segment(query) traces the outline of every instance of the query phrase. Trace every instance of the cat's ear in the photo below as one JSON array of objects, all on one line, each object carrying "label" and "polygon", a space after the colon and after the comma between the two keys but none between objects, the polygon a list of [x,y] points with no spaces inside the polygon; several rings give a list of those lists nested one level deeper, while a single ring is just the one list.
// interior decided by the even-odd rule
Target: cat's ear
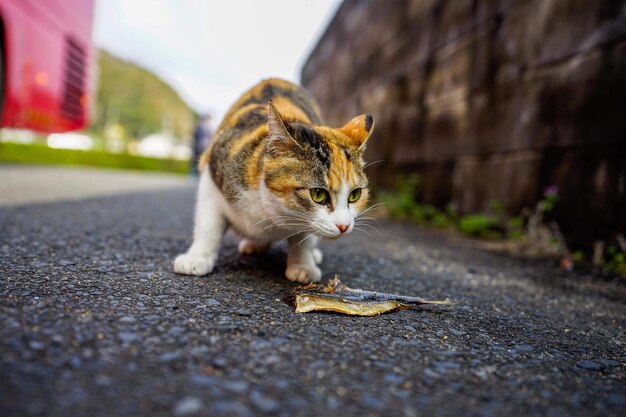
[{"label": "cat's ear", "polygon": [[274,104],[270,100],[268,103],[268,138],[271,145],[276,145],[283,144],[300,146],[296,140],[290,135],[280,114]]},{"label": "cat's ear", "polygon": [[374,127],[374,122],[373,117],[369,114],[364,114],[356,117],[338,130],[350,138],[353,144],[357,149],[362,150],[365,148],[365,144],[372,132]]}]

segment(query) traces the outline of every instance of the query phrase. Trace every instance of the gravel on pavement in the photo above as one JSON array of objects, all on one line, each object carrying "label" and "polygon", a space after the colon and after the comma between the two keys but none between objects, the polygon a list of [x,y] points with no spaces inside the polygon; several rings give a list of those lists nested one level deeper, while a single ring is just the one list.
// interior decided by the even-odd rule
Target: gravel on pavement
[{"label": "gravel on pavement", "polygon": [[355,416],[623,416],[626,408],[625,285],[621,279],[561,271],[550,262],[516,260],[482,250],[469,241],[429,232],[409,224],[382,222],[379,230],[322,243],[324,280],[337,273],[347,286],[433,298],[453,298],[464,302],[456,308],[403,311],[370,318],[323,313],[297,314],[280,300],[284,291],[294,286],[283,277],[286,255],[284,247],[273,248],[265,255],[244,256],[237,253],[235,237],[227,234],[215,272],[205,277],[178,276],[172,273],[172,259],[189,245],[195,189],[187,184],[169,189],[0,207],[0,416],[248,416],[257,415],[280,416],[330,415]]}]

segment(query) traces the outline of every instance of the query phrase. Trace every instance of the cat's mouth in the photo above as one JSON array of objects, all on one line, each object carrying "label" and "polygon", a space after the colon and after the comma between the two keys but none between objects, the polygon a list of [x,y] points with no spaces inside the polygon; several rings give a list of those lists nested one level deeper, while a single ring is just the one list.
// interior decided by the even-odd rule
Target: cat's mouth
[{"label": "cat's mouth", "polygon": [[333,233],[323,232],[322,235],[323,238],[331,240],[335,240],[343,236],[347,235],[351,233],[353,228],[351,226],[349,229],[343,232],[339,232]]},{"label": "cat's mouth", "polygon": [[324,235],[323,237],[326,239],[331,240],[335,240],[342,236],[341,234],[336,234],[338,235]]}]

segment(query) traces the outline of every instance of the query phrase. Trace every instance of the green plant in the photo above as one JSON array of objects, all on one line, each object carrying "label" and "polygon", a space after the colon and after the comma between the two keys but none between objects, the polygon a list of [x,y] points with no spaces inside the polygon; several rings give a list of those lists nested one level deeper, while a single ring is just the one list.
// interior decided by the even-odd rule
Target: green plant
[{"label": "green plant", "polygon": [[558,193],[558,188],[555,184],[544,189],[544,196],[540,203],[542,205],[543,213],[549,213],[553,211],[556,204],[559,198]]},{"label": "green plant", "polygon": [[584,254],[582,251],[578,250],[572,253],[572,259],[575,263],[579,263],[584,261]]},{"label": "green plant", "polygon": [[[558,198],[558,190],[556,186],[547,187],[544,191],[544,196],[531,213],[508,217],[504,205],[496,199],[490,201],[488,213],[473,213],[460,216],[452,204],[448,204],[443,210],[431,205],[417,203],[419,180],[419,175],[411,175],[398,177],[393,191],[383,194],[382,198],[388,205],[388,213],[393,218],[410,220],[417,224],[431,227],[444,228],[453,227],[467,235],[484,239],[500,239],[504,238],[514,241],[532,242],[534,248],[542,247],[541,251],[553,251],[561,245],[561,241],[555,237],[552,229],[544,224],[543,214],[553,210]],[[543,246],[536,243],[540,241]]]},{"label": "green plant", "polygon": [[524,226],[524,220],[523,216],[520,215],[509,218],[506,227],[507,233],[507,237],[512,240],[520,240],[524,237],[525,233]]},{"label": "green plant", "polygon": [[495,216],[484,214],[471,214],[460,217],[459,227],[462,232],[469,235],[488,239],[492,239],[502,237],[501,232],[497,228],[499,225],[499,221]]},{"label": "green plant", "polygon": [[447,217],[450,221],[452,225],[458,225],[459,219],[459,215],[453,203],[448,203],[445,208],[444,210]]},{"label": "green plant", "polygon": [[419,177],[416,173],[408,176],[401,176],[396,179],[396,186],[393,192],[383,194],[382,199],[388,203],[388,209],[391,217],[401,219],[410,219],[415,220],[416,212],[416,207],[417,187],[419,183]]},{"label": "green plant", "polygon": [[603,263],[606,268],[613,272],[617,274],[626,276],[626,253],[611,245],[607,247],[605,258]]},{"label": "green plant", "polygon": [[446,228],[450,227],[454,225],[454,221],[450,218],[446,212],[440,210],[433,206],[429,206],[432,210],[430,219],[429,220],[431,224],[435,227],[440,228]]},{"label": "green plant", "polygon": [[497,216],[502,217],[500,216],[504,216],[505,212],[504,206],[503,205],[500,201],[496,199],[492,199],[490,202],[490,208],[493,213]]},{"label": "green plant", "polygon": [[401,176],[397,178],[395,188],[392,192],[384,193],[381,198],[387,205],[390,216],[397,219],[403,219],[410,220],[416,224],[440,228],[444,228],[452,226],[456,223],[457,216],[451,206],[447,207],[445,211],[431,205],[421,204],[417,202],[418,195],[417,190],[419,183],[419,176],[415,174],[405,176]]}]

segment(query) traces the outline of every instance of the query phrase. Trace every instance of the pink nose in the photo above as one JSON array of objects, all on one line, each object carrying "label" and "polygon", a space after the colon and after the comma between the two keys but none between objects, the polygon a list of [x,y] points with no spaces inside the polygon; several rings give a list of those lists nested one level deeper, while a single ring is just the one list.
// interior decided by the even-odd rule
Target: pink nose
[{"label": "pink nose", "polygon": [[341,233],[345,233],[349,228],[349,225],[336,224],[337,227]]}]

